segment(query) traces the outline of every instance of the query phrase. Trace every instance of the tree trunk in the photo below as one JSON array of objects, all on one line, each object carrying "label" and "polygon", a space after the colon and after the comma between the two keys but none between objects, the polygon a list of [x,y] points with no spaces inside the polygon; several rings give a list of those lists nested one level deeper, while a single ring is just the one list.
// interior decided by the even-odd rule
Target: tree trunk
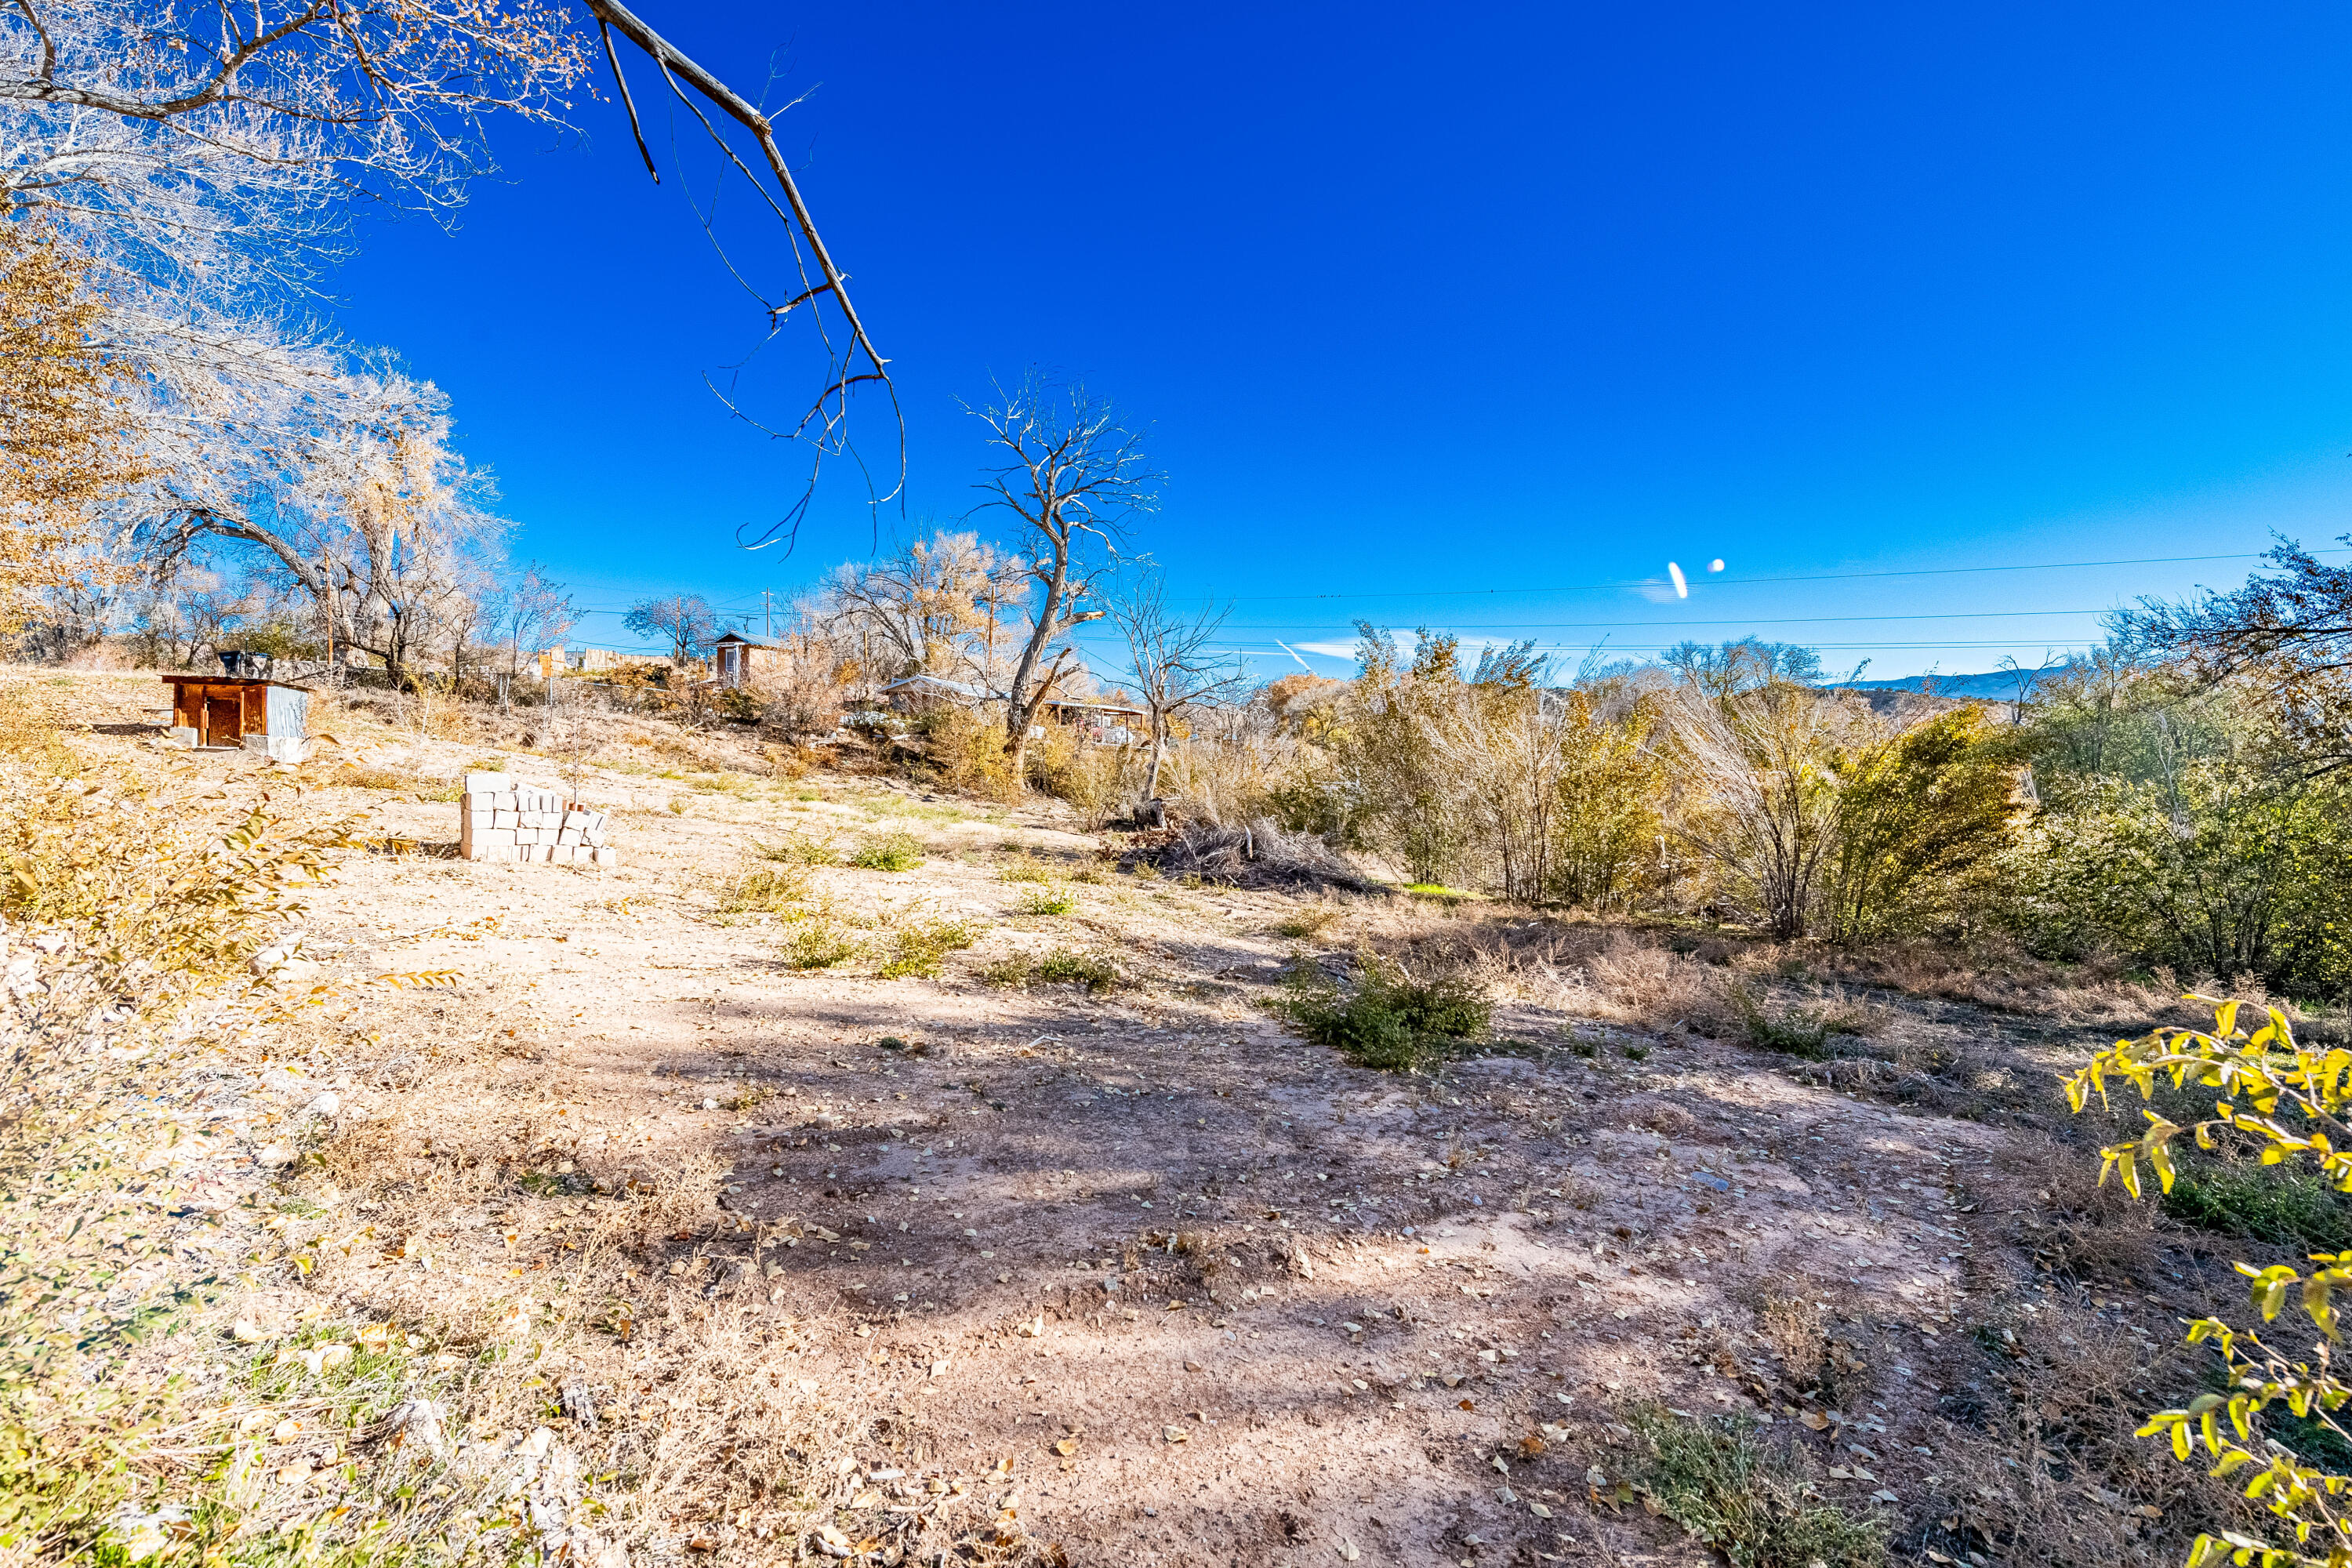
[{"label": "tree trunk", "polygon": [[1151,716],[1151,755],[1145,793],[1146,801],[1157,798],[1163,758],[1163,718],[1156,710]]}]

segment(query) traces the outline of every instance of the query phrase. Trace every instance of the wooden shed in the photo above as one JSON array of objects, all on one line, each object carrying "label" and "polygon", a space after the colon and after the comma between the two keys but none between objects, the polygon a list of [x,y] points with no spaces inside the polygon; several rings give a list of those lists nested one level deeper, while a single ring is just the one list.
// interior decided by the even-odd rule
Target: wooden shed
[{"label": "wooden shed", "polygon": [[206,749],[241,748],[266,754],[284,763],[299,763],[307,755],[310,689],[266,677],[173,672],[162,676],[173,691],[172,738],[181,745]]},{"label": "wooden shed", "polygon": [[774,668],[782,653],[772,645],[753,640],[731,631],[716,639],[712,651],[714,679],[721,688],[740,688],[751,684],[759,675]]}]

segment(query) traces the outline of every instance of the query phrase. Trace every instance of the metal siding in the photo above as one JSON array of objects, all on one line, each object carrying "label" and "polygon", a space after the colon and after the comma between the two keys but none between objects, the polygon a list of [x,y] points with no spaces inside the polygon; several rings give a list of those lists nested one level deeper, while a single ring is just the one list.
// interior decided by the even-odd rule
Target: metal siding
[{"label": "metal siding", "polygon": [[273,738],[307,739],[307,710],[310,694],[282,687],[268,687],[267,733]]}]

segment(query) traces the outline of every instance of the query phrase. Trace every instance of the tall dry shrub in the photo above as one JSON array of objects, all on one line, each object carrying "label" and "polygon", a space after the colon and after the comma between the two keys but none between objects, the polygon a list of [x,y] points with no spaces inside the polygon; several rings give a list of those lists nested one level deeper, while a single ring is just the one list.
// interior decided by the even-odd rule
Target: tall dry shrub
[{"label": "tall dry shrub", "polygon": [[1679,826],[1682,836],[1706,858],[1729,898],[1777,938],[1801,937],[1811,929],[1822,880],[1834,851],[1841,788],[1834,758],[1840,745],[1862,740],[1863,718],[1850,703],[1794,682],[1775,680],[1754,689],[1714,695],[1687,683],[1675,694],[1670,710],[1684,800]]},{"label": "tall dry shrub", "polygon": [[1090,829],[1117,816],[1135,796],[1141,781],[1141,771],[1128,747],[1089,743],[1075,727],[1048,722],[1042,726],[1044,736],[1028,742],[1024,761],[1029,784],[1070,804]]},{"label": "tall dry shrub", "polygon": [[920,727],[925,738],[925,771],[943,788],[991,800],[1006,801],[1016,798],[1019,793],[1005,744],[1001,718],[991,710],[948,704],[926,714]]}]

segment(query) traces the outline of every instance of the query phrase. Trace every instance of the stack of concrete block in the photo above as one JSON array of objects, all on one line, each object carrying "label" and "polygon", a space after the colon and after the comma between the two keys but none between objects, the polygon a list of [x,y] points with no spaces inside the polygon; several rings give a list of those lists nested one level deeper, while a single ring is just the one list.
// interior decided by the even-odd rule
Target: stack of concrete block
[{"label": "stack of concrete block", "polygon": [[461,805],[460,855],[467,859],[496,862],[577,864],[608,867],[617,865],[617,851],[608,845],[606,815],[567,801],[557,788],[522,784],[509,773],[476,772],[467,773]]}]

